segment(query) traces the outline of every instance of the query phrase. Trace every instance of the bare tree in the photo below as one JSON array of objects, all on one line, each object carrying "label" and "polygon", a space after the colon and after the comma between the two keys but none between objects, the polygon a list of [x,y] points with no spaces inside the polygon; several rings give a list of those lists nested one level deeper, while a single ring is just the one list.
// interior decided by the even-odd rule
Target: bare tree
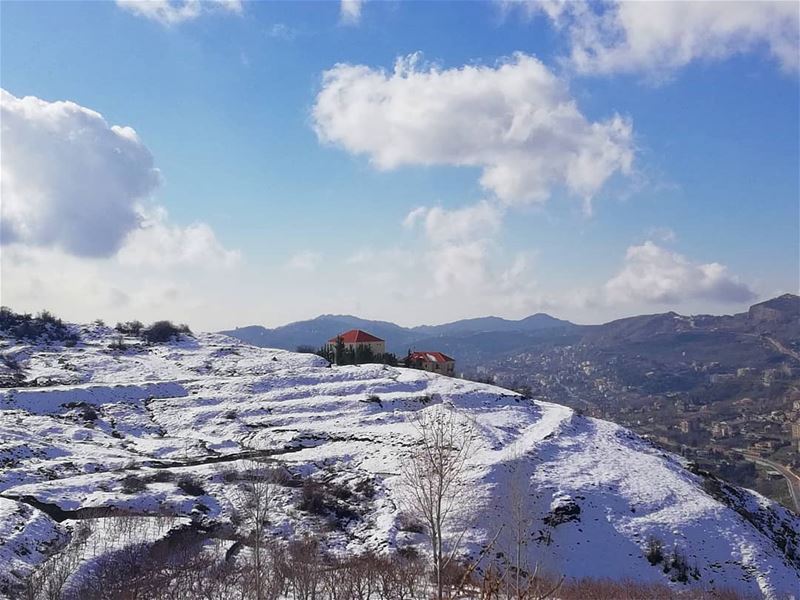
[{"label": "bare tree", "polygon": [[484,575],[482,598],[490,599],[495,598],[507,600],[544,600],[551,597],[561,586],[563,578],[552,578],[543,573],[538,562],[531,564],[530,557],[530,548],[535,518],[533,499],[534,490],[531,484],[530,462],[517,446],[512,451],[504,499],[508,503],[504,506],[500,545],[502,560],[491,566]]},{"label": "bare tree", "polygon": [[530,575],[528,552],[531,536],[531,530],[533,523],[533,510],[530,497],[530,480],[524,471],[523,460],[518,448],[514,448],[508,482],[508,510],[506,514],[507,523],[506,554],[510,563],[506,571],[506,593],[509,598],[522,598],[522,591],[527,585],[527,579]]},{"label": "bare tree", "polygon": [[437,600],[442,600],[445,586],[445,573],[460,549],[462,539],[467,528],[462,510],[464,506],[467,478],[467,463],[473,452],[473,424],[456,410],[440,407],[434,411],[428,410],[418,412],[412,422],[419,436],[408,458],[402,463],[401,472],[403,487],[401,502],[404,509],[409,515],[425,524],[431,547]]},{"label": "bare tree", "polygon": [[274,487],[272,483],[272,469],[261,463],[253,462],[248,464],[243,475],[243,483],[242,487],[245,493],[245,501],[242,515],[246,525],[249,529],[249,540],[253,549],[253,584],[256,600],[264,600],[274,595],[268,587],[270,582],[267,573],[272,571],[270,563],[270,554],[265,529],[269,522],[269,512],[274,501]]}]

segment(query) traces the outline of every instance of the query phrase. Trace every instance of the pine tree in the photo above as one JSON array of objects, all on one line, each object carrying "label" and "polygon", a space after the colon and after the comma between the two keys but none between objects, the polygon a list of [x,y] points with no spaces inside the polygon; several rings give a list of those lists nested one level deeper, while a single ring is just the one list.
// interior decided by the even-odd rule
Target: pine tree
[{"label": "pine tree", "polygon": [[346,349],[345,345],[341,336],[337,336],[336,338],[334,350],[334,356],[336,364],[339,365],[347,364],[345,361],[345,355]]}]

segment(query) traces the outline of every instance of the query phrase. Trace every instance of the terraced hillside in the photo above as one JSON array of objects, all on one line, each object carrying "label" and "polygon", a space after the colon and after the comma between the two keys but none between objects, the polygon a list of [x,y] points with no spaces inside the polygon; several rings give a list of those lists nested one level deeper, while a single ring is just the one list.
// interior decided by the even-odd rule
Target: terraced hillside
[{"label": "terraced hillside", "polygon": [[[245,509],[240,474],[261,460],[284,473],[270,506],[269,527],[273,538],[288,540],[313,534],[331,554],[390,553],[413,546],[425,552],[425,535],[407,524],[398,503],[400,466],[418,435],[409,421],[418,411],[456,413],[476,448],[468,463],[470,487],[464,552],[476,557],[508,517],[511,485],[524,484],[530,517],[530,560],[566,577],[628,578],[677,586],[727,586],[773,598],[786,598],[800,588],[800,518],[763,497],[688,470],[676,457],[662,453],[621,426],[580,416],[564,406],[528,400],[498,387],[388,366],[331,367],[317,356],[253,347],[221,335],[205,334],[164,345],[148,345],[128,337],[121,346],[111,330],[95,326],[82,328],[81,341],[72,347],[3,340],[4,365],[15,370],[16,386],[0,393],[0,594],[18,594],[26,578],[50,556],[67,553],[81,541],[64,589],[78,589],[82,579],[105,554],[191,530],[225,560],[248,551],[241,515]],[[691,576],[683,579],[645,556],[652,538],[684,555]],[[321,502],[310,508],[303,495],[311,483],[319,490]]]}]

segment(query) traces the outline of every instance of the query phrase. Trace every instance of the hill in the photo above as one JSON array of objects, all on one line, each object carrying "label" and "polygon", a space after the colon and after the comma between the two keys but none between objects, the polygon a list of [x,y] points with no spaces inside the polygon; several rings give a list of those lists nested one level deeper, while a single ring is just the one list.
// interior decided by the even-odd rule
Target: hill
[{"label": "hill", "polygon": [[509,320],[496,317],[486,317],[462,320],[440,325],[425,325],[407,328],[385,321],[368,320],[348,315],[322,315],[313,319],[291,323],[287,325],[271,329],[256,325],[237,328],[219,332],[257,346],[293,350],[300,346],[319,347],[337,334],[350,329],[363,329],[387,341],[387,351],[403,356],[411,346],[420,349],[431,343],[439,350],[439,338],[458,338],[486,332],[503,332],[526,333],[567,329],[574,327],[571,323],[541,313],[518,320]]},{"label": "hill", "polygon": [[674,312],[628,317],[600,325],[578,325],[540,313],[519,320],[485,317],[462,320],[440,325],[424,325],[407,328],[389,322],[369,320],[347,315],[327,315],[270,329],[259,326],[250,326],[220,332],[254,345],[292,350],[302,345],[318,347],[340,332],[354,328],[364,329],[386,340],[389,351],[403,356],[409,348],[442,350],[456,357],[460,368],[468,372],[492,362],[513,361],[520,355],[546,348],[569,346],[577,343],[586,348],[619,355],[632,345],[637,345],[637,351],[647,351],[651,343],[660,350],[669,345],[677,356],[703,347],[705,355],[715,355],[727,363],[745,367],[762,366],[783,352],[774,342],[793,352],[800,351],[800,297],[788,293],[777,298],[754,305],[745,313],[721,316],[706,315],[684,316]]},{"label": "hill", "polygon": [[[205,334],[166,344],[148,345],[127,337],[121,349],[112,330],[95,326],[83,328],[74,347],[2,339],[3,358],[20,372],[20,383],[0,395],[0,594],[18,594],[23,579],[49,556],[51,573],[64,573],[63,588],[77,594],[108,569],[109,558],[160,552],[162,566],[197,555],[198,549],[210,557],[209,568],[248,557],[252,547],[246,495],[255,459],[268,460],[273,481],[267,532],[283,544],[312,533],[327,552],[344,555],[426,552],[418,524],[409,523],[400,508],[401,467],[419,438],[411,419],[418,414],[452,415],[468,425],[474,450],[465,462],[470,501],[461,503],[468,526],[462,547],[473,559],[508,519],[513,488],[524,490],[528,557],[550,572],[577,578],[588,576],[664,583],[674,588],[727,586],[769,598],[784,598],[800,589],[800,518],[758,494],[726,484],[700,472],[620,426],[581,415],[562,405],[530,400],[502,388],[383,365],[332,368],[319,357],[251,346],[221,335]],[[652,540],[658,540],[683,563],[648,560]],[[164,555],[180,539],[195,550]]]}]

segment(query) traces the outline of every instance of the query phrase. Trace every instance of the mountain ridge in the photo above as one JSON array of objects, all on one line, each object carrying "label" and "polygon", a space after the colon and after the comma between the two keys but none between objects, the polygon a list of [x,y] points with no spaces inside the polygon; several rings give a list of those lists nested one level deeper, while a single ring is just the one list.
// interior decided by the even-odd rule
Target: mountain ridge
[{"label": "mountain ridge", "polygon": [[747,333],[782,333],[769,325],[791,321],[793,317],[800,316],[800,296],[792,294],[783,295],[754,304],[745,312],[729,315],[710,315],[704,314],[688,316],[672,311],[625,317],[600,324],[580,325],[539,312],[515,321],[493,316],[464,319],[438,325],[423,325],[404,327],[388,321],[363,319],[357,316],[324,314],[312,319],[294,322],[271,329],[254,325],[218,332],[258,346],[293,350],[300,346],[319,347],[336,334],[347,329],[356,328],[364,329],[386,340],[388,350],[402,355],[409,349],[439,349],[423,347],[431,344],[441,346],[443,351],[455,352],[454,347],[465,347],[468,338],[488,340],[490,345],[501,342],[495,338],[517,333],[522,348],[526,335],[538,342],[544,337],[577,339],[586,343],[648,339],[654,335],[679,333],[688,331],[741,330]]}]

